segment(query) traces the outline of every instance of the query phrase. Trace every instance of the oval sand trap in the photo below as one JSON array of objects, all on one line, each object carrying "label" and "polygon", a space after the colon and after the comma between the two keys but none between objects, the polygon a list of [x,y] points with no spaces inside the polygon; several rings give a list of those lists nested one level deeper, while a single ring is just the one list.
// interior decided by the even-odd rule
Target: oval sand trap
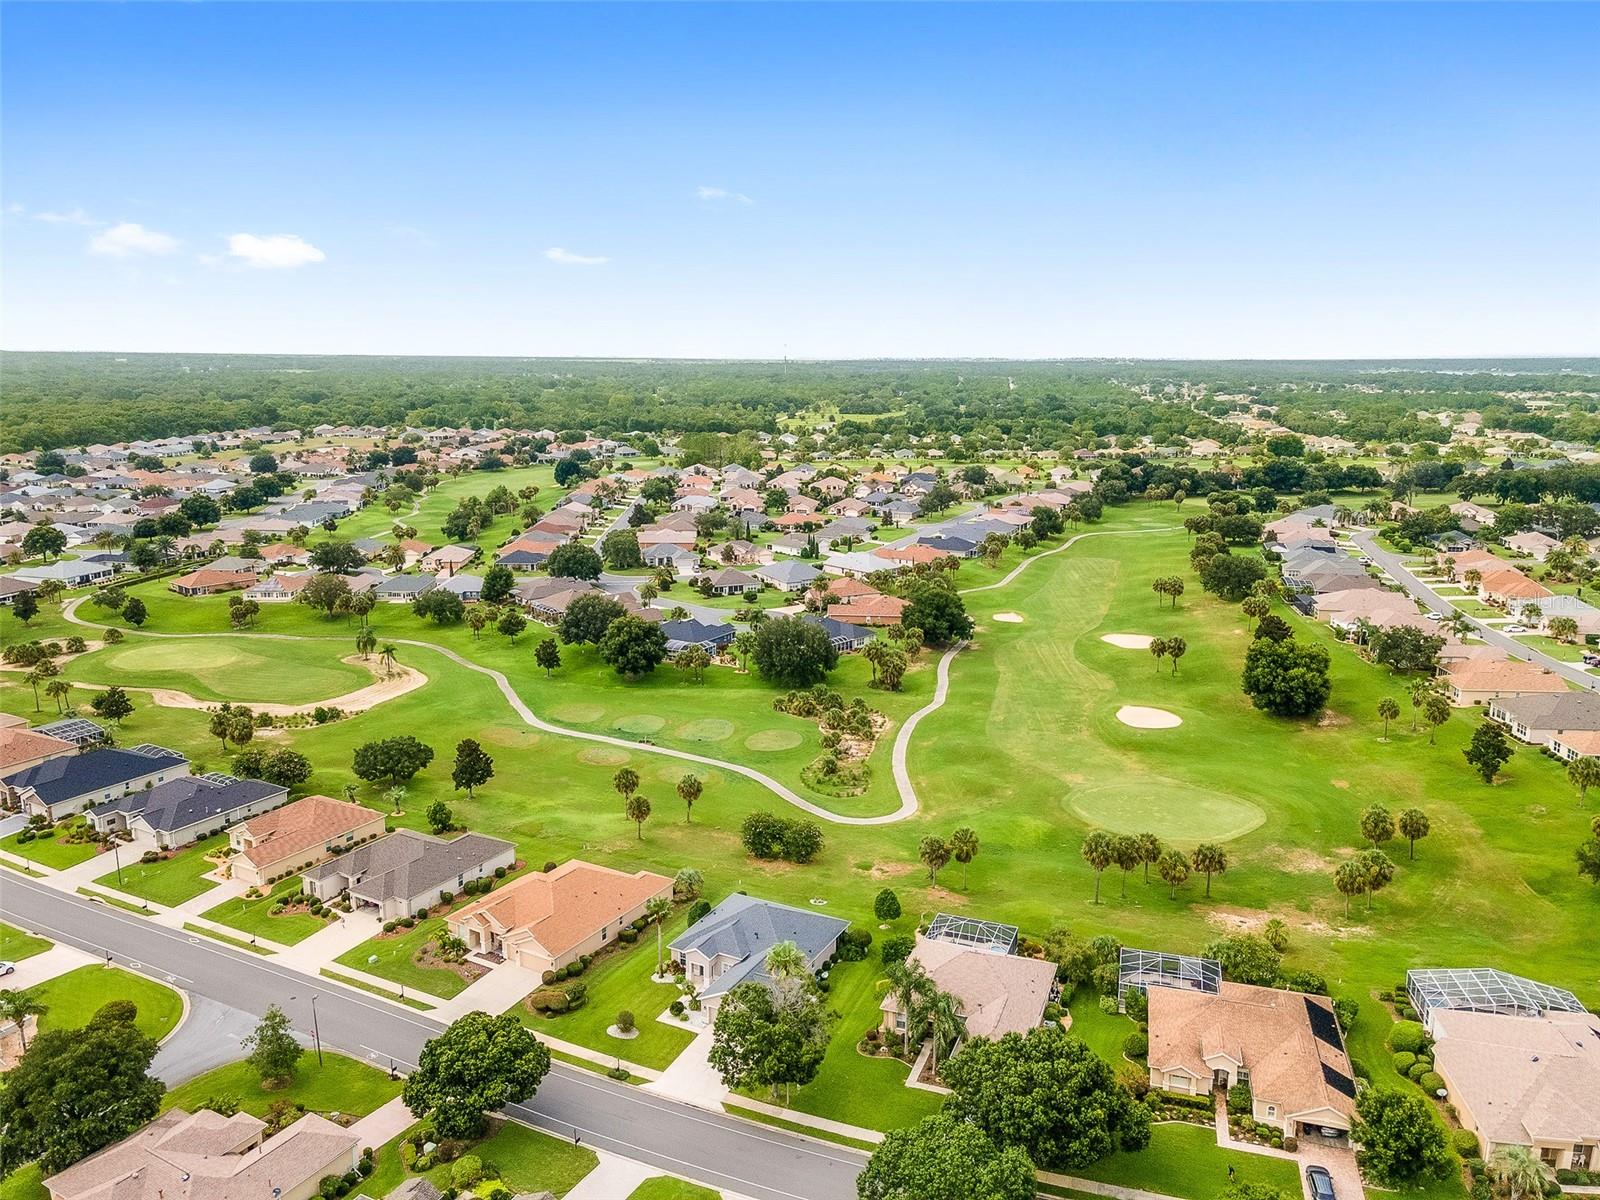
[{"label": "oval sand trap", "polygon": [[1128,726],[1141,729],[1159,729],[1174,728],[1182,725],[1182,719],[1176,714],[1156,708],[1141,706],[1122,706],[1116,713],[1117,719]]},{"label": "oval sand trap", "polygon": [[1117,647],[1127,649],[1148,649],[1153,640],[1153,636],[1130,634],[1106,634],[1101,637],[1102,641]]},{"label": "oval sand trap", "polygon": [[725,740],[734,733],[734,724],[727,720],[712,718],[704,718],[681,725],[676,731],[676,735],[684,740],[705,742]]},{"label": "oval sand trap", "polygon": [[1062,801],[1065,808],[1090,826],[1121,833],[1153,832],[1162,837],[1189,840],[1226,840],[1240,836],[1264,824],[1266,813],[1250,800],[1175,781],[1163,781],[1155,787],[1149,779],[1134,783],[1107,783],[1075,789]]},{"label": "oval sand trap", "polygon": [[791,730],[764,730],[753,734],[745,739],[744,744],[749,749],[761,751],[778,751],[791,749],[801,744],[803,738],[798,732]]},{"label": "oval sand trap", "polygon": [[627,752],[617,748],[602,746],[593,746],[580,751],[577,756],[578,761],[586,764],[605,767],[618,766],[628,762],[630,757]]},{"label": "oval sand trap", "polygon": [[1004,623],[1022,623],[1024,619],[1022,615],[1012,612],[1003,612],[994,614],[992,619],[997,622]]},{"label": "oval sand trap", "polygon": [[655,733],[664,727],[666,723],[665,718],[659,716],[647,714],[640,714],[621,718],[614,723],[614,728],[626,732],[641,734]]},{"label": "oval sand trap", "polygon": [[597,704],[572,703],[552,710],[551,715],[555,720],[572,723],[589,723],[600,720],[604,715],[604,708]]}]

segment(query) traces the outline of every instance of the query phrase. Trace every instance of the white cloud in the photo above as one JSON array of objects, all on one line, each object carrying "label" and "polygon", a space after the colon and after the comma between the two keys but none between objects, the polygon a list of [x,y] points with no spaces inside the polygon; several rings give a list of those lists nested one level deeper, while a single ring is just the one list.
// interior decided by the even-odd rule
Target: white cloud
[{"label": "white cloud", "polygon": [[35,219],[54,224],[68,224],[86,227],[95,227],[105,224],[92,218],[82,208],[75,208],[67,212],[43,211],[34,214]]},{"label": "white cloud", "polygon": [[553,247],[544,251],[544,257],[553,262],[564,265],[591,266],[603,265],[609,262],[610,258],[606,256],[591,256],[577,254],[560,247]]},{"label": "white cloud", "polygon": [[294,234],[283,234],[260,236],[239,232],[228,238],[229,256],[253,267],[272,269],[293,268],[325,261],[327,255],[323,251]]},{"label": "white cloud", "polygon": [[700,200],[710,202],[730,202],[742,205],[754,205],[753,199],[744,193],[731,191],[725,188],[705,186],[703,185],[696,188],[696,195]]},{"label": "white cloud", "polygon": [[93,253],[121,258],[137,255],[162,255],[174,253],[179,247],[179,241],[169,235],[148,229],[137,223],[121,222],[90,239],[89,250]]}]

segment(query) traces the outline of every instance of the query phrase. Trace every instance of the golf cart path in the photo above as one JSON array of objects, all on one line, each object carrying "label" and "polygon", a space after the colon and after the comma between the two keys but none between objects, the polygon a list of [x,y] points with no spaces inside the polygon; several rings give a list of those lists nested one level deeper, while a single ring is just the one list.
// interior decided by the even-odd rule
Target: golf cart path
[{"label": "golf cart path", "polygon": [[[547,721],[534,713],[502,672],[476,663],[441,645],[417,639],[393,638],[392,643],[425,649],[492,680],[512,710],[530,727],[551,734],[701,764],[747,778],[791,805],[818,818],[842,826],[875,826],[897,823],[918,813],[921,805],[907,765],[912,734],[924,718],[944,706],[948,697],[951,664],[967,643],[961,642],[944,652],[937,665],[935,693],[928,703],[907,718],[898,731],[891,754],[891,769],[900,803],[893,812],[872,816],[840,815],[803,797],[785,785],[756,768],[700,754],[599,733],[577,730]],[[961,590],[963,596],[1006,587],[1035,562],[1062,553],[1085,538],[1170,531],[1175,525],[1142,529],[1091,531],[1075,535],[1055,548],[1027,558],[996,582]],[[162,633],[137,630],[137,636],[177,639],[197,637],[237,637],[236,632]],[[105,628],[77,615],[77,609],[87,597],[80,597],[63,606],[62,615],[69,622],[91,628]],[[253,633],[244,636],[269,640],[318,641],[334,639],[303,635],[275,633]]]}]

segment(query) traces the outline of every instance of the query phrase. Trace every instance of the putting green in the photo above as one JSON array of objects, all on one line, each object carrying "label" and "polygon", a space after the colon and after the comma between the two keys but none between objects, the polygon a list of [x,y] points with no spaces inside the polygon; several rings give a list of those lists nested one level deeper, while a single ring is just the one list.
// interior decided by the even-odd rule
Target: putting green
[{"label": "putting green", "polygon": [[675,731],[676,736],[684,740],[701,742],[720,741],[732,736],[735,727],[732,722],[723,719],[705,718],[684,724]]},{"label": "putting green", "polygon": [[135,643],[115,650],[106,659],[118,669],[131,671],[150,670],[183,670],[199,672],[219,668],[235,667],[248,662],[259,662],[263,658],[236,643],[215,639],[195,641],[155,641]]},{"label": "putting green", "polygon": [[753,734],[745,739],[744,744],[749,749],[761,751],[778,751],[790,749],[800,745],[803,739],[798,732],[791,730],[764,730]]},{"label": "putting green", "polygon": [[1091,826],[1119,833],[1151,832],[1183,843],[1205,840],[1221,841],[1239,837],[1265,823],[1266,813],[1251,801],[1175,781],[1144,779],[1137,782],[1104,783],[1071,790],[1062,802],[1066,809]]},{"label": "putting green", "polygon": [[580,751],[577,757],[578,761],[595,766],[619,766],[628,762],[630,757],[627,752],[617,748],[602,746],[593,746]]},{"label": "putting green", "polygon": [[572,723],[590,723],[600,720],[604,715],[605,709],[600,705],[584,703],[573,703],[552,710],[551,715],[555,720]]},{"label": "putting green", "polygon": [[641,714],[621,718],[614,723],[614,728],[626,732],[640,734],[654,733],[665,727],[666,719],[659,716],[647,714]]}]

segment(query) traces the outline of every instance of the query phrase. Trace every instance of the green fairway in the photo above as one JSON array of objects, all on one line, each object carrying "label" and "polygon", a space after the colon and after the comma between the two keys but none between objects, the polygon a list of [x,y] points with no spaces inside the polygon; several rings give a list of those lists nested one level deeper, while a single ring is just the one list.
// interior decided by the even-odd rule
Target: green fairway
[{"label": "green fairway", "polygon": [[277,898],[300,892],[301,876],[295,876],[276,886],[269,895],[253,899],[238,897],[223,901],[201,914],[208,920],[279,943],[292,945],[326,927],[329,922],[304,911],[273,916],[270,909]]},{"label": "green fairway", "polygon": [[[693,1039],[694,1032],[687,1027],[675,1028],[655,1020],[680,993],[675,984],[653,983],[650,978],[656,967],[656,940],[653,928],[645,932],[634,947],[622,947],[607,954],[580,977],[587,986],[587,1002],[576,1010],[552,1018],[537,1014],[520,1005],[516,1011],[524,1023],[541,1033],[607,1053],[647,1067],[665,1069]],[[630,1040],[616,1039],[605,1032],[622,1008],[633,1012],[639,1036]],[[664,927],[664,941],[669,942],[688,926],[682,915]]]},{"label": "green fairway", "polygon": [[75,1029],[84,1026],[102,1006],[114,1000],[132,1001],[138,1008],[137,1027],[149,1037],[159,1040],[176,1028],[183,1011],[181,996],[170,988],[121,968],[87,965],[51,979],[32,989],[48,1010],[39,1020],[39,1030],[44,1032],[54,1029]]},{"label": "green fairway", "polygon": [[[1063,802],[1071,813],[1087,825],[1133,834],[1147,830],[1172,831],[1180,829],[1189,837],[1199,840],[1229,840],[1254,830],[1267,819],[1265,811],[1255,803],[1213,790],[1177,784],[1155,789],[1136,780],[1103,782],[1084,787],[1069,788]],[[1165,731],[1152,731],[1150,736],[1160,736]]]},{"label": "green fairway", "polygon": [[374,678],[371,672],[339,660],[354,651],[353,641],[344,644],[258,639],[242,636],[195,639],[158,639],[136,637],[72,661],[63,672],[69,679],[91,683],[177,690],[206,701],[254,701],[301,704],[330,699],[366,686]]},{"label": "green fairway", "polygon": [[0,923],[0,960],[18,962],[49,950],[54,944],[44,938],[28,934],[8,924]]},{"label": "green fairway", "polygon": [[178,1107],[193,1112],[211,1098],[228,1095],[238,1100],[241,1111],[260,1117],[276,1101],[287,1100],[324,1115],[336,1112],[357,1117],[366,1116],[400,1093],[403,1081],[390,1079],[388,1071],[334,1052],[325,1052],[323,1065],[318,1065],[315,1052],[308,1049],[296,1067],[294,1078],[288,1085],[270,1090],[262,1088],[257,1072],[243,1060],[208,1071],[169,1090],[163,1100],[163,1108]]},{"label": "green fairway", "polygon": [[168,907],[173,907],[195,897],[216,886],[216,882],[202,877],[216,868],[205,856],[223,848],[226,843],[220,838],[210,838],[187,847],[156,863],[144,864],[134,857],[132,862],[124,861],[119,871],[114,869],[94,880],[99,886],[131,895]]}]

